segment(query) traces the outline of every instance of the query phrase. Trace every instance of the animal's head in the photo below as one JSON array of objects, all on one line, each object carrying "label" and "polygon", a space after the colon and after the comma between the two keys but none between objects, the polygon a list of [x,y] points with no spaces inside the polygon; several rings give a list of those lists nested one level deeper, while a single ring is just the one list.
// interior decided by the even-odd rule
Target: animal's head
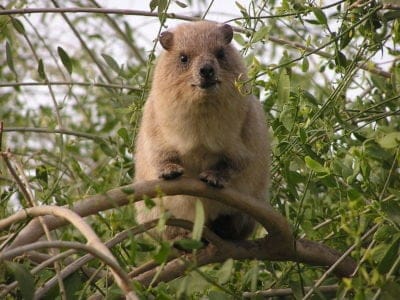
[{"label": "animal's head", "polygon": [[235,80],[237,80],[240,74],[246,73],[239,52],[232,46],[233,30],[230,25],[206,21],[198,21],[200,22],[185,23],[171,30],[166,31],[161,34],[159,38],[160,43],[165,50],[160,57],[157,68],[162,70],[162,76],[165,78],[158,78],[157,84],[161,80],[171,88],[178,87],[180,89],[200,95],[205,95],[232,90]]}]

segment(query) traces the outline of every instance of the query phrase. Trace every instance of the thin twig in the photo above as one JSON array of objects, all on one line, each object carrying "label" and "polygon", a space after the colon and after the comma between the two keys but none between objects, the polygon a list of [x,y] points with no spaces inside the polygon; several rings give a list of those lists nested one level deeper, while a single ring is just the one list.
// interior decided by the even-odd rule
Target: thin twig
[{"label": "thin twig", "polygon": [[3,87],[11,87],[30,86],[34,86],[61,85],[72,86],[76,85],[77,86],[98,87],[111,88],[122,89],[126,89],[136,91],[141,91],[141,89],[140,88],[129,85],[121,84],[103,83],[97,82],[98,83],[92,82],[85,82],[65,81],[50,81],[45,83],[39,82],[16,82],[4,83],[0,83],[0,88]]}]

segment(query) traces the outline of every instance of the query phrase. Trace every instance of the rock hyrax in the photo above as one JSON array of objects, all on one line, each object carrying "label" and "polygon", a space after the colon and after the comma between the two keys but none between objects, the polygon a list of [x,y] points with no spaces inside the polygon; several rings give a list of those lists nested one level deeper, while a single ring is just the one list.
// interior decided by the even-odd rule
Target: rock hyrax
[{"label": "rock hyrax", "polygon": [[[233,30],[230,25],[204,21],[181,24],[161,34],[159,40],[165,51],[158,58],[154,72],[151,91],[144,107],[143,115],[137,140],[135,158],[135,181],[151,180],[159,178],[171,180],[180,176],[194,177],[215,188],[231,187],[260,201],[267,201],[267,190],[269,178],[269,144],[265,116],[261,105],[255,97],[241,93],[235,84],[239,78],[245,78],[246,70],[240,53],[231,45]],[[247,215],[211,199],[201,199],[205,211],[206,225],[221,237],[228,239],[245,239],[254,229],[255,221]],[[150,210],[144,207],[144,203],[138,203],[138,219],[142,222],[157,218],[162,209],[167,209],[174,217],[194,221],[195,203],[197,198],[189,196],[169,196],[156,200],[157,206]],[[182,231],[169,227],[166,231],[166,236],[172,239],[182,235]]]}]

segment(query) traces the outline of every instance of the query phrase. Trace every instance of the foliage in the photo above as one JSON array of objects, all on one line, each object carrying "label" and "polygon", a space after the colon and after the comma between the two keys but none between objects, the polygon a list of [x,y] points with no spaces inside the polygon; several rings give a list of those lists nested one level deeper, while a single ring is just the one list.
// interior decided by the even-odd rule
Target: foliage
[{"label": "foliage", "polygon": [[[356,244],[351,256],[358,262],[357,275],[341,280],[329,275],[324,284],[340,283],[335,297],[363,299],[395,299],[400,289],[400,166],[400,65],[398,61],[400,40],[399,6],[375,1],[327,1],[320,7],[313,1],[236,1],[234,20],[224,14],[224,20],[237,27],[235,40],[247,63],[254,94],[263,102],[273,138],[271,203],[291,222],[295,235],[323,242],[342,252]],[[173,23],[170,13],[181,11],[187,17],[197,10],[199,15],[211,20],[214,1],[159,1],[148,1],[155,17],[142,15],[143,25],[151,21],[155,29],[145,36],[138,25],[131,25],[128,15],[81,13],[0,14],[0,118],[4,125],[0,150],[10,149],[19,177],[24,174],[29,182],[29,188],[38,204],[69,205],[88,195],[101,193],[132,181],[134,169],[132,153],[140,112],[148,91],[157,45],[155,39],[164,26]],[[151,288],[136,286],[141,296],[162,299],[188,298],[227,299],[243,296],[243,292],[291,287],[295,298],[302,298],[304,286],[310,286],[323,275],[323,269],[291,262],[245,261],[229,261],[223,264],[197,268],[194,263],[186,276]],[[172,250],[169,243],[133,237],[111,249],[126,271],[151,259],[163,263]],[[31,275],[34,262],[21,258],[0,268],[0,282],[6,285],[17,279],[21,287],[12,291],[7,297],[29,297],[29,285],[39,287],[56,274],[53,267]],[[134,208],[124,207],[90,218],[90,223],[102,240],[110,239],[122,230],[136,225]],[[0,219],[31,205],[20,191],[4,160],[0,164]],[[84,299],[99,288],[114,298],[120,291],[103,279],[90,281],[86,286],[81,279],[90,274],[80,269],[64,281],[65,289]],[[56,232],[56,238],[80,242],[83,238],[69,226]],[[64,7],[97,7],[95,0],[62,2]],[[15,0],[0,8],[6,10],[31,7],[25,0]],[[16,226],[2,233],[2,241],[20,229]],[[101,266],[101,262],[95,260],[86,265],[93,270]],[[47,7],[47,2],[38,0],[35,7]],[[314,297],[323,299],[331,297],[320,293]],[[59,294],[55,287],[47,297]],[[56,1],[51,1],[54,8],[59,6]],[[261,230],[254,235],[263,236]]]}]

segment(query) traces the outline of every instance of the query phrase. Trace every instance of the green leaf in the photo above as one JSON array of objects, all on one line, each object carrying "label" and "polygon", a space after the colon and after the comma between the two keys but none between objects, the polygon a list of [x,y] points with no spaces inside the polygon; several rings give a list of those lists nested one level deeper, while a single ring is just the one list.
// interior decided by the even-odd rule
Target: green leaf
[{"label": "green leaf", "polygon": [[234,262],[233,259],[230,259],[226,260],[220,269],[217,274],[218,283],[220,284],[224,284],[228,282],[232,274],[234,266]]},{"label": "green leaf", "polygon": [[400,11],[396,10],[392,10],[394,11],[389,11],[384,13],[382,17],[383,21],[387,21],[386,22],[396,19],[399,19],[400,17]]},{"label": "green leaf", "polygon": [[204,245],[201,241],[192,239],[182,239],[175,242],[175,244],[176,244],[181,248],[188,251],[194,250],[201,249]]},{"label": "green leaf", "polygon": [[66,299],[76,299],[79,292],[82,288],[84,284],[78,272],[74,272],[76,273],[73,273],[64,280],[64,284],[66,293]]},{"label": "green leaf", "polygon": [[392,132],[390,133],[389,133],[382,138],[381,138],[377,141],[382,148],[389,149],[395,148],[399,146],[400,144],[400,132]]},{"label": "green leaf", "polygon": [[296,114],[297,108],[291,103],[286,103],[288,104],[284,104],[283,107],[282,111],[280,114],[279,119],[287,130],[290,131],[292,128],[295,121]]},{"label": "green leaf", "polygon": [[46,79],[46,77],[43,61],[42,59],[39,59],[38,67],[37,71],[38,70],[39,77],[42,79]]},{"label": "green leaf", "polygon": [[384,300],[396,300],[399,298],[400,292],[400,286],[397,282],[391,281],[389,281],[384,283],[383,287],[381,287],[381,293],[379,299]]},{"label": "green leaf", "polygon": [[151,13],[152,12],[153,12],[158,5],[159,1],[157,0],[151,0],[149,5]]},{"label": "green leaf", "polygon": [[318,7],[314,7],[313,6],[312,11],[314,14],[319,23],[319,24],[326,25],[327,25],[327,18],[323,11],[319,8]]},{"label": "green leaf", "polygon": [[145,206],[149,209],[150,209],[156,206],[156,204],[152,198],[146,197],[144,199]]},{"label": "green leaf", "polygon": [[188,5],[180,1],[176,0],[174,1],[179,7],[184,8],[188,7]]},{"label": "green leaf", "polygon": [[165,242],[161,242],[161,244],[158,249],[158,252],[153,256],[154,260],[158,263],[162,263],[166,261],[170,253],[171,249],[169,243]]},{"label": "green leaf", "polygon": [[164,13],[166,13],[167,6],[168,4],[168,0],[159,0],[158,3],[158,15],[161,23],[163,23],[165,19],[165,17]]},{"label": "green leaf", "polygon": [[289,102],[290,92],[290,78],[286,70],[282,70],[280,73],[278,82],[277,91],[278,101],[283,104]]},{"label": "green leaf", "polygon": [[156,249],[155,245],[148,243],[137,242],[135,243],[136,245],[136,249],[141,252],[150,252],[155,250]]},{"label": "green leaf", "polygon": [[110,147],[110,145],[106,142],[102,141],[104,142],[100,143],[100,148],[103,152],[105,154],[108,156],[113,158],[116,157],[117,153],[114,148]]},{"label": "green leaf", "polygon": [[35,288],[34,279],[31,273],[22,265],[17,263],[7,261],[3,262],[13,275],[14,275],[15,279],[18,283],[21,293],[23,299],[33,299],[34,297]]},{"label": "green leaf", "polygon": [[122,73],[121,72],[121,69],[115,59],[109,55],[102,53],[104,54],[101,54],[108,66],[114,71],[118,74]]},{"label": "green leaf", "polygon": [[252,41],[254,43],[255,43],[262,40],[267,40],[269,34],[270,28],[266,26],[262,26],[259,30],[257,30],[253,36]]},{"label": "green leaf", "polygon": [[302,61],[302,65],[301,68],[303,72],[307,72],[309,69],[309,62],[307,57],[304,57]]},{"label": "green leaf", "polygon": [[46,183],[47,185],[48,181],[48,170],[46,166],[47,165],[38,165],[40,166],[36,167],[35,174],[37,179],[42,181]]},{"label": "green leaf", "polygon": [[62,47],[58,47],[57,50],[62,62],[64,66],[70,75],[71,73],[72,75],[72,63],[69,56],[68,55]]},{"label": "green leaf", "polygon": [[20,21],[16,18],[11,18],[11,22],[13,26],[17,31],[19,33],[23,35],[25,34],[25,29],[21,21]]},{"label": "green leaf", "polygon": [[343,67],[346,67],[347,65],[347,59],[345,55],[340,51],[337,51],[335,58],[335,61],[336,65]]},{"label": "green leaf", "polygon": [[396,201],[392,200],[390,201],[382,202],[381,204],[381,208],[382,210],[388,218],[399,226],[400,226],[400,203]]},{"label": "green leaf", "polygon": [[382,274],[386,274],[391,268],[396,259],[398,258],[399,254],[400,236],[398,236],[390,246],[387,250],[384,256],[380,262],[377,267],[378,272]]},{"label": "green leaf", "polygon": [[195,212],[195,216],[192,234],[192,238],[195,240],[200,241],[201,239],[205,221],[205,214],[203,205],[201,201],[200,200],[196,200]]},{"label": "green leaf", "polygon": [[10,46],[7,40],[6,43],[6,56],[7,64],[10,69],[14,74],[16,73],[13,60],[11,47]]},{"label": "green leaf", "polygon": [[129,144],[130,142],[130,137],[128,133],[128,130],[124,127],[120,128],[117,132],[118,136],[120,136],[123,140],[125,144]]},{"label": "green leaf", "polygon": [[348,30],[348,27],[345,25],[344,24],[341,30],[343,31],[341,32],[347,32],[343,34],[342,34],[339,41],[339,47],[340,49],[344,49],[349,43],[354,35],[354,30]]},{"label": "green leaf", "polygon": [[329,174],[329,169],[328,169],[324,167],[318,162],[313,159],[309,156],[306,156],[305,159],[306,166],[310,169],[317,173],[320,173]]},{"label": "green leaf", "polygon": [[374,240],[378,242],[383,242],[387,240],[391,239],[396,232],[396,230],[393,225],[381,225],[377,230],[374,235]]}]

